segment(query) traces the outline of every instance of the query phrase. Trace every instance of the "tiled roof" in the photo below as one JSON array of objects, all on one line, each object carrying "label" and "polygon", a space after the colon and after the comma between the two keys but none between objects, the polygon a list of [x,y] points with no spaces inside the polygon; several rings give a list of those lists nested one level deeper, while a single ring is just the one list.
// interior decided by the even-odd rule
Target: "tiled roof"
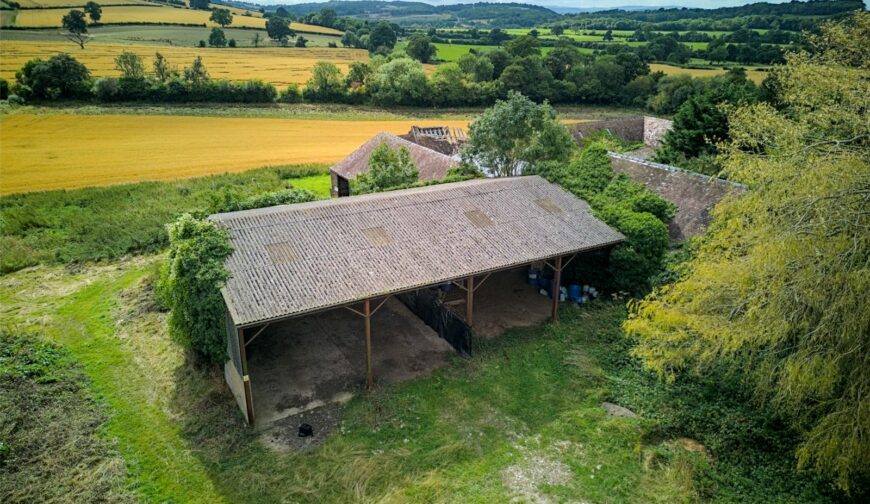
[{"label": "tiled roof", "polygon": [[382,142],[386,142],[391,148],[406,147],[419,171],[419,180],[437,180],[445,177],[449,169],[455,166],[459,163],[451,157],[392,134],[381,132],[332,167],[331,171],[348,180],[354,179],[359,174],[368,170],[368,161],[372,152]]},{"label": "tiled roof", "polygon": [[624,237],[593,216],[587,203],[537,176],[509,178],[481,179],[389,192],[213,215],[209,217],[229,230],[234,251],[225,264],[232,275],[222,292],[236,326],[247,326],[348,304],[375,296],[404,291],[562,255],[607,246],[622,241]]}]

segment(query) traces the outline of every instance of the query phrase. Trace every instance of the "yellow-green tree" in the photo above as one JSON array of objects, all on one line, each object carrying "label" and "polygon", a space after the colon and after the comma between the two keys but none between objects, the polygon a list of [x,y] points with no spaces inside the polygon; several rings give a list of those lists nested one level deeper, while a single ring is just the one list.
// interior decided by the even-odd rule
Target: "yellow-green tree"
[{"label": "yellow-green tree", "polygon": [[668,380],[685,371],[701,372],[723,363],[743,371],[748,383],[755,385],[759,397],[791,419],[804,436],[796,454],[800,465],[834,477],[844,490],[870,474],[870,163],[870,14],[862,11],[845,21],[826,26],[819,35],[811,37],[812,51],[788,56],[786,65],[774,71],[777,109],[764,103],[738,109],[729,116],[731,139],[723,148],[722,163],[731,178],[748,184],[748,193],[718,205],[710,228],[676,283],[661,288],[634,306],[625,329],[640,340],[634,352],[650,367]]}]

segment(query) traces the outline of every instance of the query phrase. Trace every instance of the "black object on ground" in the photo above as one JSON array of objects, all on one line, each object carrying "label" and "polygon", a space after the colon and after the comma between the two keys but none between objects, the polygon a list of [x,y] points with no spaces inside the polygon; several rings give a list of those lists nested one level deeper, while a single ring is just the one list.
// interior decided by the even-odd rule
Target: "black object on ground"
[{"label": "black object on ground", "polygon": [[304,423],[299,426],[298,431],[298,437],[308,437],[313,436],[313,428],[310,424]]}]

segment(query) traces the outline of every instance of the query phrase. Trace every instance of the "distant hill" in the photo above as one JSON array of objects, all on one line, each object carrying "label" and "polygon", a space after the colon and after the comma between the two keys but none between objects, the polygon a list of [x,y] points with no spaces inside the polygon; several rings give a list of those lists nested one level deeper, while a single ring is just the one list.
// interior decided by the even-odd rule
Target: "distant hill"
[{"label": "distant hill", "polygon": [[[354,1],[331,1],[317,3],[306,3],[282,6],[289,12],[298,15],[302,15],[324,9],[334,9],[339,16],[347,16],[366,19],[383,19],[403,25],[448,26],[464,26],[518,28],[530,27],[557,20],[562,16],[547,8],[533,5],[517,3],[483,3],[444,5],[431,5],[423,2],[358,0]],[[274,11],[278,5],[265,7],[270,11]]]},{"label": "distant hill", "polygon": [[698,18],[720,19],[749,16],[833,16],[864,8],[863,0],[814,0],[812,1],[794,1],[778,4],[763,2],[752,3],[736,7],[724,7],[711,9],[674,7],[670,8],[638,9],[631,7],[577,13],[574,17],[580,18],[605,17],[628,19],[645,22],[659,22]]}]

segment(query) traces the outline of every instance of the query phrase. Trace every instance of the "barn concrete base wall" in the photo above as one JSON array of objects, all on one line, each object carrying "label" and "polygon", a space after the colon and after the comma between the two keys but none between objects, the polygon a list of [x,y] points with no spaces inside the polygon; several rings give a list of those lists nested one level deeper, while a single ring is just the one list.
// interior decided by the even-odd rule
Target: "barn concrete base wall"
[{"label": "barn concrete base wall", "polygon": [[711,209],[728,194],[740,194],[746,189],[742,185],[683,170],[672,166],[651,162],[616,153],[610,152],[611,165],[615,173],[627,175],[633,180],[643,184],[651,190],[678,207],[677,214],[669,224],[669,235],[672,240],[682,241],[702,232],[709,223]]}]

